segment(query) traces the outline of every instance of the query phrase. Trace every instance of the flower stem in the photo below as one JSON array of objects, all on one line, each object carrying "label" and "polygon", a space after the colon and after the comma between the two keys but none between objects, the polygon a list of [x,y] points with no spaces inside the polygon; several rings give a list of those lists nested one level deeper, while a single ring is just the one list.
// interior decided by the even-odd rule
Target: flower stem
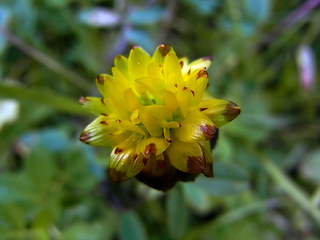
[{"label": "flower stem", "polygon": [[270,158],[261,152],[255,151],[256,155],[260,160],[265,170],[272,179],[285,191],[287,195],[299,205],[301,209],[303,209],[318,223],[316,224],[320,224],[320,211],[311,199],[307,195],[304,191],[297,186],[290,178],[281,171],[277,165],[272,162]]}]

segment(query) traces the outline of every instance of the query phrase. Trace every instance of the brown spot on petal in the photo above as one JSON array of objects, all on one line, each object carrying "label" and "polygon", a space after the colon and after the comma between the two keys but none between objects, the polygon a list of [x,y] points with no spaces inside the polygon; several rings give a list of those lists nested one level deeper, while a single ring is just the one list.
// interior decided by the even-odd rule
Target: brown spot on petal
[{"label": "brown spot on petal", "polygon": [[90,140],[90,133],[88,132],[82,132],[79,138],[79,140],[83,142],[84,143],[89,144]]},{"label": "brown spot on petal", "polygon": [[123,149],[122,149],[118,147],[117,147],[114,152],[115,154],[119,154],[119,153],[123,152]]},{"label": "brown spot on petal", "polygon": [[89,100],[85,97],[81,96],[79,100],[80,104],[86,104],[84,103],[88,101]]},{"label": "brown spot on petal", "polygon": [[182,61],[180,61],[179,64],[181,68],[183,68],[184,62]]},{"label": "brown spot on petal", "polygon": [[152,143],[148,144],[145,148],[145,152],[144,150],[145,155],[149,155],[150,153],[154,155],[156,155],[157,151],[156,145],[155,143]]},{"label": "brown spot on petal", "polygon": [[191,173],[195,174],[203,172],[205,169],[205,161],[203,157],[204,156],[189,156],[187,162],[187,168],[189,173]]},{"label": "brown spot on petal", "polygon": [[131,159],[134,161],[138,158],[138,154],[134,154],[133,158]]},{"label": "brown spot on petal", "polygon": [[170,139],[166,139],[167,142],[172,143],[172,140]]},{"label": "brown spot on petal", "polygon": [[102,97],[101,101],[104,106],[105,104],[104,99]]},{"label": "brown spot on petal", "polygon": [[96,78],[97,83],[101,85],[104,85],[104,79],[102,75],[98,75]]},{"label": "brown spot on petal", "polygon": [[177,88],[178,88],[178,84],[176,82],[174,86]]},{"label": "brown spot on petal", "polygon": [[208,76],[208,74],[206,70],[205,71],[205,67],[204,69],[200,69],[197,74],[196,77],[196,79],[203,78],[207,78]]},{"label": "brown spot on petal", "polygon": [[195,92],[192,90],[190,90],[194,98],[195,95]]},{"label": "brown spot on petal", "polygon": [[109,115],[105,113],[102,113],[100,114],[107,117]]},{"label": "brown spot on petal", "polygon": [[177,123],[179,124],[179,127],[183,126],[180,124],[182,123]]},{"label": "brown spot on petal", "polygon": [[126,173],[119,171],[114,168],[109,168],[109,176],[111,180],[115,183],[118,183],[123,181],[127,179]]},{"label": "brown spot on petal", "polygon": [[107,125],[109,124],[105,121],[100,121],[100,124]]},{"label": "brown spot on petal", "polygon": [[201,130],[204,136],[205,140],[209,140],[215,135],[216,131],[216,127],[213,125],[205,124],[207,125],[202,125],[200,126],[200,130]]},{"label": "brown spot on petal", "polygon": [[161,45],[158,47],[160,54],[164,57],[170,52],[171,48],[171,46],[169,45],[162,45],[164,44]]},{"label": "brown spot on petal", "polygon": [[229,102],[225,107],[225,112],[223,114],[225,118],[225,120],[229,122],[236,118],[240,113],[241,111],[239,107],[234,103],[233,102]]},{"label": "brown spot on petal", "polygon": [[119,123],[123,122],[119,119],[117,120],[115,121]]},{"label": "brown spot on petal", "polygon": [[209,109],[207,108],[200,108],[200,111],[203,111]]},{"label": "brown spot on petal", "polygon": [[207,89],[210,85],[211,84],[207,83],[206,88]]},{"label": "brown spot on petal", "polygon": [[186,90],[189,89],[185,86],[184,85],[183,90]]},{"label": "brown spot on petal", "polygon": [[213,164],[211,163],[206,162],[205,168],[203,172],[203,174],[207,177],[212,177],[214,176],[213,171]]},{"label": "brown spot on petal", "polygon": [[148,162],[148,158],[145,158],[145,156],[142,160],[143,164],[146,166]]},{"label": "brown spot on petal", "polygon": [[191,72],[191,68],[190,68],[187,74],[189,75],[187,76],[189,76]]}]

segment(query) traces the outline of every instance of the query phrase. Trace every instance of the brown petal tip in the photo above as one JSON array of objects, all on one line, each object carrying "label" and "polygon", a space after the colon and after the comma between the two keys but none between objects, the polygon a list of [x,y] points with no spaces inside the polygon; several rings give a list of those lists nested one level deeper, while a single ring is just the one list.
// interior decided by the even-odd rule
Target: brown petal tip
[{"label": "brown petal tip", "polygon": [[206,162],[206,165],[204,170],[203,173],[206,177],[214,177],[213,168],[213,164],[211,163]]},{"label": "brown petal tip", "polygon": [[158,47],[160,54],[164,57],[170,52],[171,48],[171,46],[169,45],[165,45],[163,44]]},{"label": "brown petal tip", "polygon": [[97,84],[102,85],[104,85],[104,79],[102,75],[100,73],[96,78],[96,80]]},{"label": "brown petal tip", "polygon": [[229,102],[225,107],[225,112],[223,114],[225,117],[226,121],[230,122],[231,121],[237,117],[241,112],[241,110],[235,103],[231,102]]},{"label": "brown petal tip", "polygon": [[189,173],[196,174],[203,172],[205,169],[205,161],[203,157],[204,156],[189,156],[187,162],[187,168]]},{"label": "brown petal tip", "polygon": [[205,124],[207,125],[202,125],[201,124],[200,129],[202,132],[206,141],[211,139],[212,138],[213,138],[216,133],[216,131],[217,131],[215,126],[213,125]]},{"label": "brown petal tip", "polygon": [[115,169],[116,168],[109,168],[109,178],[115,183],[119,183],[125,181],[127,179],[127,175],[124,173]]},{"label": "brown petal tip", "polygon": [[80,104],[82,104],[82,105],[86,103],[88,100],[88,98],[81,96],[79,100]]},{"label": "brown petal tip", "polygon": [[208,78],[208,74],[206,70],[205,69],[205,68],[201,69],[200,69],[197,74],[196,77],[196,79],[203,78]]},{"label": "brown petal tip", "polygon": [[83,131],[80,136],[79,139],[81,141],[84,143],[89,144],[90,140],[91,136],[90,138],[90,133],[89,132],[85,132]]}]

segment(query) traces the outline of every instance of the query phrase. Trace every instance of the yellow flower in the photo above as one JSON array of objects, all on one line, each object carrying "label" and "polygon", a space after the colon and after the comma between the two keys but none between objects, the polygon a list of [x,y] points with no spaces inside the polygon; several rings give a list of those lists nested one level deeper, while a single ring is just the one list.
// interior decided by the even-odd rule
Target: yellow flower
[{"label": "yellow flower", "polygon": [[211,58],[205,57],[189,63],[187,59],[177,57],[171,46],[165,45],[160,45],[151,58],[141,47],[132,48],[128,58],[118,55],[115,59],[115,65],[112,69],[112,75],[102,74],[98,75],[96,79],[97,86],[103,97],[83,97],[79,100],[84,106],[98,117],[85,128],[80,137],[82,142],[92,145],[114,148],[110,156],[109,175],[112,181],[121,182],[135,176],[140,180],[152,187],[163,190],[169,189],[178,181],[184,181],[193,180],[200,172],[209,177],[213,177],[212,161],[210,141],[215,135],[219,127],[229,122],[239,115],[240,110],[237,105],[229,101],[212,98],[206,91],[208,83],[208,75],[206,71],[211,62]]}]

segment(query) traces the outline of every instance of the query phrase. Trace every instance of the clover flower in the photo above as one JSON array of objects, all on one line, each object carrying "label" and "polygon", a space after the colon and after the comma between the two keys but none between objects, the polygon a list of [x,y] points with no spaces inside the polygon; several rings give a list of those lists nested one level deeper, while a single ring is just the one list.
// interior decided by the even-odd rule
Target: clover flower
[{"label": "clover flower", "polygon": [[92,145],[113,148],[110,158],[109,167],[109,176],[113,182],[121,182],[135,176],[143,182],[157,189],[166,190],[170,188],[178,181],[186,181],[193,180],[200,172],[209,177],[213,177],[213,171],[210,141],[215,135],[218,128],[232,120],[240,114],[240,108],[232,102],[213,98],[206,91],[208,84],[208,76],[207,69],[211,62],[211,57],[205,57],[189,63],[187,58],[178,58],[170,45],[160,45],[151,58],[141,47],[136,47],[131,50],[128,59],[120,55],[115,57],[115,65],[112,69],[112,75],[104,74],[97,75],[96,84],[103,97],[81,97],[80,103],[98,117],[84,129],[79,139],[83,142]]}]

